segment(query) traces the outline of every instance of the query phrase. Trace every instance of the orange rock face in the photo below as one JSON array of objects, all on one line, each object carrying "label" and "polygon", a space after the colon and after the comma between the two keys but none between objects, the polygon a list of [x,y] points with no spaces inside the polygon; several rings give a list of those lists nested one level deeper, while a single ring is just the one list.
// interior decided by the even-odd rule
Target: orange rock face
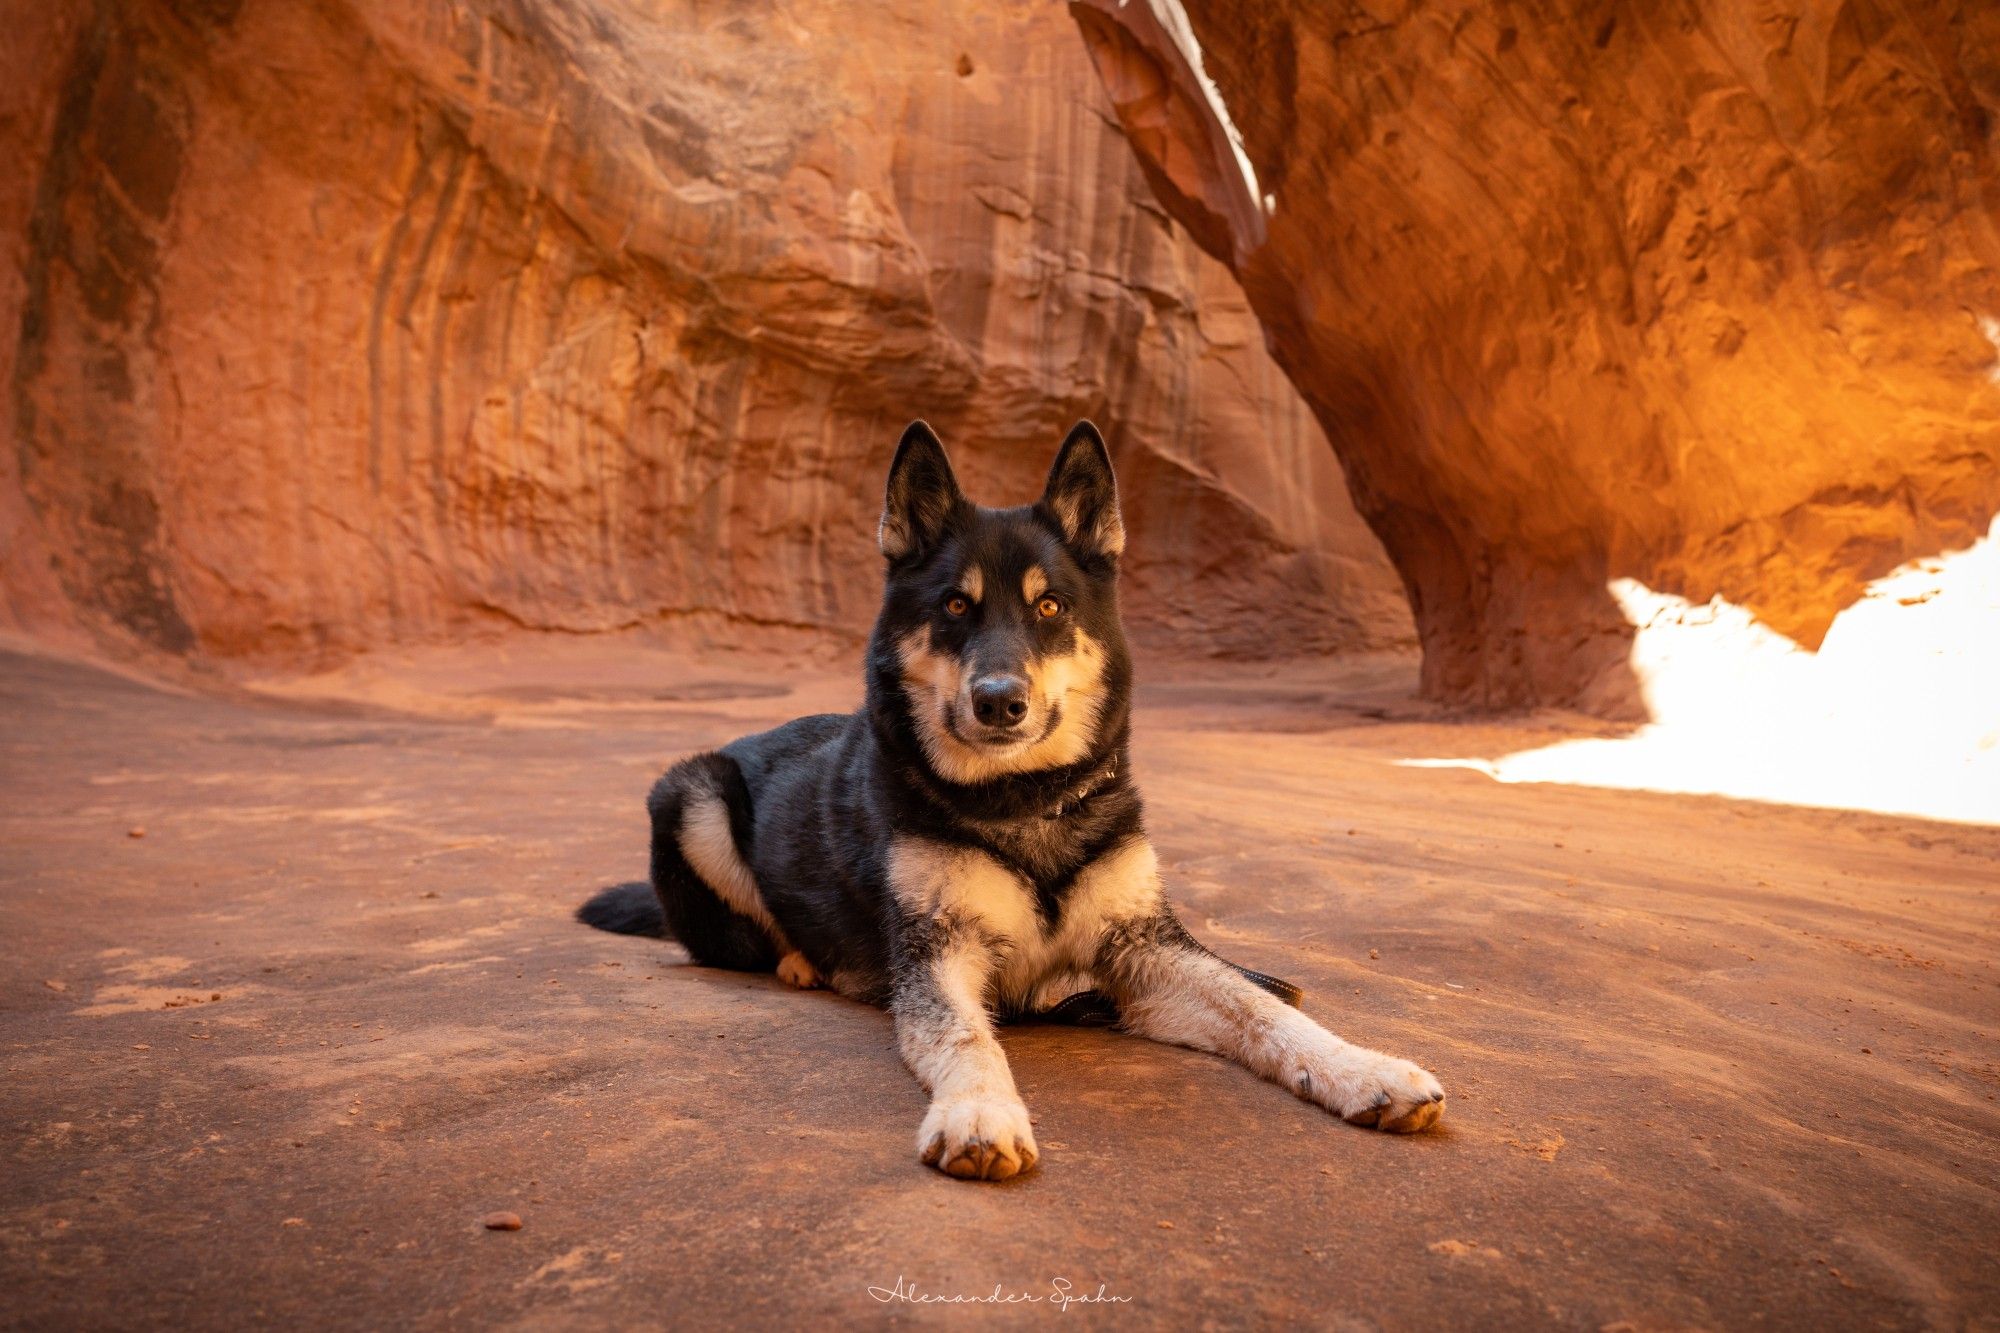
[{"label": "orange rock face", "polygon": [[1398,578],[1357,516],[1319,428],[1271,360],[1237,286],[1154,206],[1064,11],[910,0],[870,8],[808,3],[748,16],[704,4],[565,0],[311,5],[265,0],[28,7],[1,55],[0,145],[21,168],[0,183],[6,448],[0,463],[0,622],[215,658],[309,666],[376,644],[432,641],[487,627],[587,631],[639,625],[733,642],[864,630],[879,588],[872,535],[886,459],[905,420],[923,414],[942,430],[976,496],[1010,503],[1033,496],[1060,433],[1080,414],[1106,425],[1132,510],[1131,615],[1154,645],[1239,655],[1381,646],[1411,635]]},{"label": "orange rock face", "polygon": [[1810,649],[1868,582],[1912,559],[1968,546],[2000,508],[2000,8],[1990,4],[1571,3],[1537,15],[1472,1],[1330,5],[1301,0],[1078,0],[1073,12],[1158,197],[1241,280],[1277,358],[1311,404],[1346,468],[1358,503],[1410,586],[1432,696],[1496,705],[1560,701],[1614,712],[1632,706],[1631,627],[1605,588],[1619,579],[1698,603],[1720,596]]}]

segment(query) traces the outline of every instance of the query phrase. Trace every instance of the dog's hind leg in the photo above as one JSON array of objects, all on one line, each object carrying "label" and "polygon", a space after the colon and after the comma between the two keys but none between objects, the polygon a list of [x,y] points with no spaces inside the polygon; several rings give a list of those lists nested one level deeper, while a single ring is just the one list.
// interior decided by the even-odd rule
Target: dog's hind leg
[{"label": "dog's hind leg", "polygon": [[789,950],[782,932],[768,912],[740,849],[750,827],[749,793],[736,763],[720,754],[709,753],[692,756],[673,767],[655,785],[646,802],[652,821],[651,879],[669,931],[699,964],[749,971],[771,971]]}]

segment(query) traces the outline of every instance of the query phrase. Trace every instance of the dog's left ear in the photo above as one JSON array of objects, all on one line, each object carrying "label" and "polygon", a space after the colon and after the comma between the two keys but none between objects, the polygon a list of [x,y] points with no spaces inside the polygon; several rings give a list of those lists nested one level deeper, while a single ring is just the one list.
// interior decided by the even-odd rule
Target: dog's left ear
[{"label": "dog's left ear", "polygon": [[1091,421],[1081,419],[1071,430],[1059,450],[1038,506],[1052,518],[1073,550],[1085,558],[1117,558],[1126,546],[1114,473],[1103,437]]}]

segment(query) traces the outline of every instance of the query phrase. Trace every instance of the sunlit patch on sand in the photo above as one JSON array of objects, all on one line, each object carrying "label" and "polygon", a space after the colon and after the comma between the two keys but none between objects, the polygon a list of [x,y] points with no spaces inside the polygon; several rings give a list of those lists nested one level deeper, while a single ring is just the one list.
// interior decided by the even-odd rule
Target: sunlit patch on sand
[{"label": "sunlit patch on sand", "polygon": [[407,946],[410,952],[422,954],[433,954],[449,952],[487,941],[493,937],[511,931],[519,925],[519,921],[510,919],[466,930],[459,935],[414,941]]},{"label": "sunlit patch on sand", "polygon": [[1986,537],[1963,551],[1912,563],[1869,585],[1863,597],[1837,617],[1817,653],[1808,652],[1720,597],[1699,606],[1622,578],[1609,586],[1636,631],[1631,660],[1653,722],[1624,737],[1572,740],[1490,759],[1415,759],[1409,766],[1473,768],[1506,783],[1542,782],[1705,794],[2000,825],[2000,519]]},{"label": "sunlit patch on sand", "polygon": [[164,984],[194,969],[190,959],[174,955],[139,956],[134,950],[121,948],[101,952],[101,959],[131,959],[106,968],[107,974],[124,979],[95,986],[89,1003],[72,1010],[73,1015],[94,1017],[146,1011],[202,1008],[222,1000],[239,998],[245,991],[241,985],[225,987],[198,979]]},{"label": "sunlit patch on sand", "polygon": [[92,1017],[160,1010],[196,1009],[224,998],[222,992],[208,990],[198,986],[151,986],[120,983],[101,986],[94,991],[90,1004],[74,1009],[72,1014]]}]

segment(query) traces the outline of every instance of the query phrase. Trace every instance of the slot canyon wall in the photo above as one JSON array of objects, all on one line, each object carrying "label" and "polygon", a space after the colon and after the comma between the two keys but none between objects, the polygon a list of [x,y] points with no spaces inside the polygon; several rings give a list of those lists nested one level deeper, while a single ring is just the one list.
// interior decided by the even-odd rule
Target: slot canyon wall
[{"label": "slot canyon wall", "polygon": [[5,4],[0,265],[0,626],[99,650],[291,669],[329,665],[358,650],[516,628],[578,632],[639,626],[706,643],[850,642],[871,620],[879,586],[872,534],[888,454],[913,414],[940,427],[974,495],[1009,503],[1034,495],[1059,435],[1081,414],[1108,428],[1130,508],[1129,606],[1138,638],[1158,649],[1251,656],[1407,645],[1414,637],[1400,580],[1353,509],[1324,435],[1274,363],[1236,283],[1156,205],[1063,6],[905,0],[872,6],[605,0],[141,0],[54,4]]},{"label": "slot canyon wall", "polygon": [[[1357,502],[1410,586],[1431,697],[1485,705],[1576,704],[1609,714],[1634,712],[1633,626],[1607,587],[1705,605],[1720,599],[1809,651],[1873,581],[1910,562],[1967,550],[1991,527],[2000,497],[2000,4],[1847,0],[1571,0],[1550,6],[1446,0],[1079,0],[1070,7],[1162,204],[1240,278],[1276,357],[1307,398],[1346,468]],[[1994,609],[1980,603],[1952,623],[1975,626]]]}]

